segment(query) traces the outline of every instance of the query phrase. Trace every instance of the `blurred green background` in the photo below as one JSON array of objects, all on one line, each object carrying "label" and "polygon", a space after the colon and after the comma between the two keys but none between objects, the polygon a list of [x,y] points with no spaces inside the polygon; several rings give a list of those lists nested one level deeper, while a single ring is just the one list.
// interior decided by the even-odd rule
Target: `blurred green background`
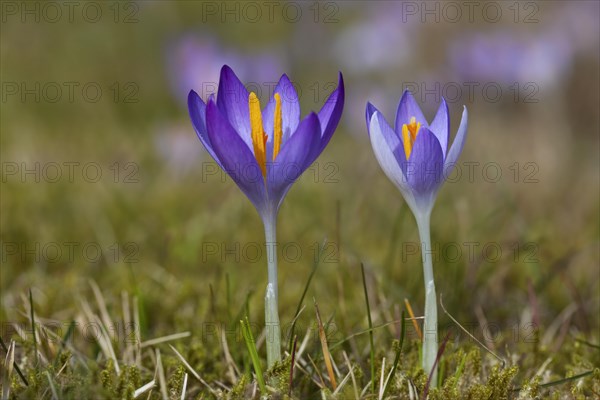
[{"label": "blurred green background", "polygon": [[[187,115],[186,94],[193,88],[205,99],[217,86],[220,67],[226,63],[265,101],[284,71],[299,88],[303,116],[321,107],[342,70],[346,84],[346,104],[339,128],[324,153],[291,189],[279,214],[281,319],[290,321],[316,257],[321,263],[308,294],[318,299],[324,315],[335,316],[340,338],[365,325],[359,263],[364,261],[373,296],[375,324],[392,318],[394,307],[408,297],[419,315],[424,301],[420,255],[413,252],[418,236],[415,222],[396,188],[385,178],[371,150],[364,119],[365,102],[372,101],[392,122],[402,89],[410,88],[430,119],[442,95],[449,101],[452,131],[456,131],[464,104],[470,109],[469,134],[457,175],[441,189],[432,218],[432,237],[439,250],[433,262],[437,283],[447,309],[464,324],[481,324],[482,317],[501,330],[524,329],[530,321],[545,329],[558,323],[570,332],[598,340],[600,287],[599,246],[599,5],[596,1],[475,2],[471,9],[460,2],[206,2],[178,1],[92,2],[69,6],[59,2],[2,2],[1,49],[1,247],[1,320],[23,323],[28,307],[26,292],[32,288],[37,314],[56,321],[68,321],[80,312],[78,298],[91,296],[88,280],[95,279],[118,318],[123,290],[139,297],[144,312],[144,337],[198,329],[214,307],[237,313],[250,291],[250,315],[261,322],[267,258],[254,252],[264,244],[261,222],[252,205],[229,178],[219,172],[197,138]],[[316,249],[326,238],[330,244],[321,254]]]}]

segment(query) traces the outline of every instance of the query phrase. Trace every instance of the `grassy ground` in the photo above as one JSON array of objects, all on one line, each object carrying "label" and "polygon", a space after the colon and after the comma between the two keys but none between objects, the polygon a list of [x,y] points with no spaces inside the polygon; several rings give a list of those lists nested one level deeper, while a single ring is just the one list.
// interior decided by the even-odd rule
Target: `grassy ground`
[{"label": "grassy ground", "polygon": [[[540,93],[539,104],[466,102],[472,119],[460,177],[442,187],[432,218],[435,274],[440,301],[440,338],[444,340],[437,389],[420,368],[419,339],[424,293],[416,224],[400,195],[382,173],[374,157],[364,128],[348,110],[329,147],[288,193],[278,220],[280,309],[287,358],[272,370],[266,372],[263,299],[266,280],[266,260],[261,222],[250,203],[228,178],[223,179],[194,136],[184,105],[171,97],[165,72],[164,45],[177,26],[191,25],[189,14],[148,9],[140,25],[86,24],[74,37],[71,24],[30,25],[25,36],[15,23],[2,26],[2,81],[97,81],[112,96],[110,84],[133,81],[139,85],[138,103],[127,104],[105,96],[98,104],[80,100],[55,102],[2,101],[1,290],[2,392],[10,398],[99,398],[259,398],[262,394],[239,321],[247,315],[271,398],[399,398],[464,399],[597,398],[600,393],[600,283],[597,106],[597,95],[576,92],[580,103],[563,100],[560,88]],[[306,59],[289,73],[305,87],[337,73],[337,66],[319,64],[311,70]],[[182,137],[185,149],[199,148],[189,163],[181,152],[166,158],[161,150]],[[333,365],[329,373],[317,322],[317,303]],[[248,27],[231,32],[218,25],[213,30],[229,40],[243,42]],[[355,77],[346,78],[348,96],[366,101]],[[304,113],[321,105],[306,94],[301,100]],[[451,104],[452,128],[456,130],[462,103]],[[593,111],[592,123],[581,128],[584,114],[584,105]],[[410,304],[416,318],[411,320],[406,304]],[[286,35],[286,27],[277,26],[278,35]],[[62,169],[55,180],[55,163]]]},{"label": "grassy ground", "polygon": [[[80,182],[36,183],[9,182],[2,187],[11,196],[3,196],[3,237],[23,245],[15,255],[5,239],[6,262],[2,272],[2,336],[7,347],[13,339],[16,346],[7,359],[14,359],[28,384],[13,369],[10,378],[11,396],[18,398],[51,397],[54,390],[60,398],[128,398],[150,381],[155,383],[141,398],[179,397],[187,374],[186,397],[197,398],[219,396],[258,397],[254,372],[238,321],[248,314],[260,356],[264,358],[263,297],[266,273],[261,224],[251,205],[230,181],[221,184],[219,176],[202,183],[201,166],[176,180],[142,144],[120,141],[120,151],[140,160],[139,183],[114,183],[111,176],[97,183]],[[597,263],[597,216],[591,203],[561,189],[559,176],[554,181],[565,199],[539,202],[538,194],[511,182],[487,191],[466,181],[444,187],[433,217],[432,240],[441,248],[433,265],[445,308],[470,334],[466,333],[441,309],[441,338],[450,333],[440,364],[440,389],[429,390],[431,398],[475,398],[592,397],[599,392],[598,281],[592,279]],[[307,173],[290,192],[279,217],[281,315],[287,349],[290,327],[309,277],[316,265],[295,329],[297,352],[291,391],[293,398],[315,398],[324,396],[377,398],[396,357],[405,297],[419,317],[424,299],[415,225],[399,194],[379,171],[367,145],[340,133],[318,164],[340,159],[338,183],[322,183]],[[406,320],[404,343],[386,395],[412,399],[422,395],[427,378],[419,368],[419,338],[412,323]],[[312,299],[318,303],[335,367],[336,391],[326,369]],[[375,387],[371,388],[371,354],[366,307],[359,262],[364,262],[373,324]],[[290,359],[270,373],[273,393],[289,393]],[[578,215],[587,203],[589,217],[563,218],[554,205],[569,201]],[[479,129],[476,118],[466,156],[473,155]],[[103,149],[96,149],[89,159],[103,160]],[[351,152],[358,155],[348,162],[337,155]],[[366,187],[356,188],[354,176],[362,176]],[[480,242],[470,256],[466,242]],[[568,185],[585,185],[585,176]],[[498,247],[503,251],[501,256],[491,252]],[[455,246],[464,253],[454,256]]]}]

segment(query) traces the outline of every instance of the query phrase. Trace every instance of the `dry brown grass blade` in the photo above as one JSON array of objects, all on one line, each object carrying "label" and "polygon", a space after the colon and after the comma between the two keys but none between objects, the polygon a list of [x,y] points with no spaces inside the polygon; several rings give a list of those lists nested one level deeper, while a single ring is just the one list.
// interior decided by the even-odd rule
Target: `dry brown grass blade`
[{"label": "dry brown grass blade", "polygon": [[325,383],[322,375],[316,364],[310,355],[311,354],[307,354],[307,357],[314,370],[318,377],[320,382],[316,381],[316,379],[312,379],[317,385],[320,389],[324,389],[326,388],[326,384]]},{"label": "dry brown grass blade", "polygon": [[315,306],[317,322],[318,322],[319,336],[323,352],[324,359],[329,377],[332,385],[333,390],[335,391],[337,387],[337,381],[336,381],[331,360],[331,356],[328,347],[326,334],[323,326],[318,307],[316,300],[313,297],[314,304]]},{"label": "dry brown grass blade", "polygon": [[409,301],[406,297],[404,300],[406,308],[409,314],[411,320],[419,338],[422,342],[422,333],[419,327],[417,322],[413,311]]},{"label": "dry brown grass blade", "polygon": [[186,332],[182,332],[168,335],[161,337],[150,339],[141,343],[140,346],[141,348],[153,346],[159,344],[166,342],[178,340],[184,338],[191,336],[191,332],[187,331]]},{"label": "dry brown grass blade", "polygon": [[240,372],[231,355],[229,349],[226,336],[224,328],[221,331],[221,340],[222,348],[227,367],[229,378],[231,383],[235,384],[237,380],[237,376],[239,376]]},{"label": "dry brown grass blade", "polygon": [[352,378],[353,387],[355,398],[357,400],[359,400],[359,396],[358,389],[356,385],[356,380],[354,374],[354,370],[347,355],[345,351],[343,351],[343,356],[347,366],[350,372],[351,380]]},{"label": "dry brown grass blade", "polygon": [[471,338],[479,344],[483,348],[487,351],[502,363],[502,368],[504,368],[507,364],[506,360],[498,355],[485,345],[472,334],[464,327],[449,313],[445,307],[443,301],[443,297],[441,293],[439,301],[440,306],[445,314],[463,331]]},{"label": "dry brown grass blade", "polygon": [[291,356],[291,363],[290,368],[289,385],[288,396],[291,397],[293,383],[293,379],[295,360],[297,344],[297,335],[294,335],[292,351]]},{"label": "dry brown grass blade", "polygon": [[161,394],[163,400],[168,400],[166,379],[162,362],[160,350],[157,348],[155,349],[156,359],[156,374],[159,380],[159,386]]},{"label": "dry brown grass blade", "polygon": [[137,388],[134,392],[133,397],[134,399],[139,397],[141,395],[149,391],[154,387],[155,387],[155,381],[153,378],[153,380],[145,384],[139,388]]},{"label": "dry brown grass blade", "polygon": [[216,397],[219,397],[220,394],[214,389],[204,380],[199,375],[189,363],[171,344],[168,345],[192,375],[203,385]]},{"label": "dry brown grass blade", "polygon": [[79,326],[79,329],[84,329],[81,327],[85,327],[93,325],[99,328],[98,334],[95,339],[107,359],[113,359],[115,370],[118,376],[120,373],[120,368],[109,334],[104,325],[98,316],[94,314],[89,304],[86,300],[81,299],[80,302],[81,307],[87,321],[83,324]]},{"label": "dry brown grass blade", "polygon": [[[18,366],[14,361],[14,355],[13,357],[13,361],[11,365],[11,367],[6,367],[7,364],[3,364],[6,366],[3,368],[14,368],[17,373],[21,379],[25,386],[29,386],[29,384],[27,380],[20,370]],[[5,352],[7,353],[7,358],[9,354],[10,347],[13,341],[11,339],[11,343],[9,343],[9,348],[7,348],[3,341],[1,337],[0,338],[0,345]],[[13,351],[14,354],[14,348],[12,351]]]},{"label": "dry brown grass blade", "polygon": [[115,329],[116,326],[111,319],[107,308],[105,299],[99,287],[94,280],[90,279],[88,282],[93,292],[100,314],[101,320],[107,330]]}]

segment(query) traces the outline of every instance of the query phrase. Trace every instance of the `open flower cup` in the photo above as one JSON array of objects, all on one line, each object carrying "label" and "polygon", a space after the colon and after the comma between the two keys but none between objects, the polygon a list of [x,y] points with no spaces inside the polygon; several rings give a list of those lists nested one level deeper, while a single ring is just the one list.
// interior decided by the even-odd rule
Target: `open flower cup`
[{"label": "open flower cup", "polygon": [[266,323],[269,332],[273,332],[273,337],[267,339],[267,357],[269,366],[280,359],[280,331],[277,307],[277,264],[275,247],[276,239],[276,217],[282,202],[292,185],[323,151],[329,142],[340,120],[344,103],[344,83],[340,72],[338,87],[332,92],[319,112],[311,112],[301,119],[299,98],[293,84],[286,75],[282,75],[264,110],[254,92],[249,92],[228,65],[222,67],[216,100],[212,94],[206,103],[192,90],[188,97],[189,112],[195,131],[206,149],[218,164],[235,182],[255,206],[263,221],[268,255],[268,282],[265,300]]},{"label": "open flower cup", "polygon": [[465,106],[456,137],[449,150],[450,128],[449,110],[446,102],[443,98],[431,125],[427,121],[410,91],[404,91],[397,110],[395,123],[393,129],[388,123],[383,115],[371,103],[367,104],[366,114],[368,130],[375,155],[381,167],[390,180],[398,187],[414,214],[421,214],[430,212],[434,204],[439,188],[451,173],[462,151],[466,137],[468,113]]}]

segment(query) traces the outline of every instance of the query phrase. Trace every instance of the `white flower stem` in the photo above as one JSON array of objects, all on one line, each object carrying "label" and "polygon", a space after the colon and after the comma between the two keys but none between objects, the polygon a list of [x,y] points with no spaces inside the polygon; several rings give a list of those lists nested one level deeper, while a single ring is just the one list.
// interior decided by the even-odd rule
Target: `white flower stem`
[{"label": "white flower stem", "polygon": [[266,339],[267,361],[268,368],[272,367],[274,363],[281,360],[281,334],[278,310],[278,281],[277,260],[276,237],[276,215],[271,218],[268,217],[264,219],[264,223],[266,243],[266,248],[268,267],[268,282],[265,295],[265,315]]},{"label": "white flower stem", "polygon": [[[422,254],[424,277],[425,291],[426,295],[423,334],[423,352],[422,365],[426,374],[430,374],[434,366],[438,350],[438,334],[437,311],[437,300],[434,280],[432,260],[432,253],[430,233],[430,212],[415,214],[420,237]],[[430,385],[435,388],[437,381],[437,369],[433,372]]]}]

